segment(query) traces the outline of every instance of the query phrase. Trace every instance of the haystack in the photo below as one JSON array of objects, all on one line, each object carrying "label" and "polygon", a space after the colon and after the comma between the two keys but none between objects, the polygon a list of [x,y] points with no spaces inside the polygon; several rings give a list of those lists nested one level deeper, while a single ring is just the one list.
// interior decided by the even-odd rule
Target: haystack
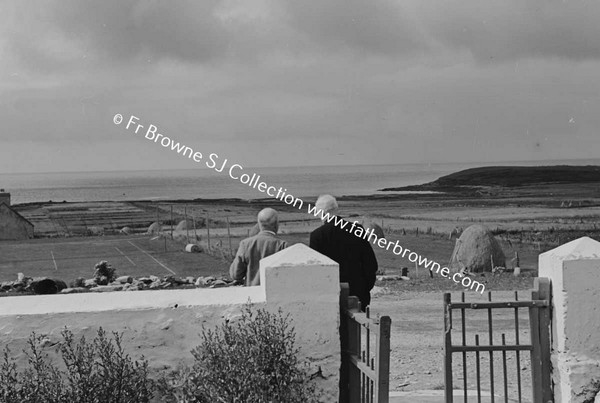
[{"label": "haystack", "polygon": [[129,235],[133,233],[133,230],[129,227],[125,226],[127,227],[124,227],[119,231],[123,234]]},{"label": "haystack", "polygon": [[158,222],[153,222],[149,227],[147,231],[147,234],[151,234],[155,235],[160,233],[161,229],[161,227]]},{"label": "haystack", "polygon": [[491,232],[485,227],[481,225],[472,225],[465,230],[457,241],[452,256],[450,266],[451,270],[455,272],[465,269],[471,272],[491,272],[493,267],[505,267],[505,255],[500,245]]},{"label": "haystack", "polygon": [[192,223],[185,220],[181,220],[177,225],[175,229],[175,231],[181,231],[186,230],[189,228],[193,229],[193,227]]}]

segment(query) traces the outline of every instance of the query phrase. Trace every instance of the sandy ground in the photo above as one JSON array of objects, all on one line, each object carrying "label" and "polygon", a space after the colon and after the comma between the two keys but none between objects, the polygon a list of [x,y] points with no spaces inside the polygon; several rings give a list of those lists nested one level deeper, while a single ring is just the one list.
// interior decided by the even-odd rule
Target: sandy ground
[{"label": "sandy ground", "polygon": [[[379,287],[371,306],[372,315],[389,315],[392,320],[390,370],[390,390],[419,390],[444,389],[444,321],[442,292],[394,292]],[[467,312],[467,344],[473,344],[474,334],[479,334],[483,344],[487,343],[487,312]],[[506,335],[507,344],[514,342],[514,315],[511,309],[498,313],[494,313],[492,321],[496,329],[501,329]],[[524,402],[531,401],[529,353],[521,353],[521,377],[523,398]],[[517,394],[516,355],[508,353],[507,358],[508,393],[513,399]],[[503,370],[501,353],[495,353],[494,358],[494,383],[496,395],[503,395]],[[461,354],[454,354],[453,378],[454,388],[459,389],[463,387],[462,358]],[[481,358],[482,390],[490,391],[489,355],[482,353]],[[477,390],[475,356],[469,356],[467,367],[467,386],[469,390]],[[519,313],[520,335],[520,343],[528,343],[529,327],[527,311],[523,310]],[[509,291],[494,292],[494,300],[513,300],[513,292]],[[467,301],[483,300],[485,298],[474,293],[468,293]],[[460,343],[461,334],[458,328],[454,330],[453,343]],[[494,344],[500,344],[501,331],[495,331]],[[531,296],[528,291],[519,291],[519,298],[524,299]],[[453,299],[459,299],[459,293],[453,293]],[[454,318],[455,327],[459,326],[458,318]]]}]

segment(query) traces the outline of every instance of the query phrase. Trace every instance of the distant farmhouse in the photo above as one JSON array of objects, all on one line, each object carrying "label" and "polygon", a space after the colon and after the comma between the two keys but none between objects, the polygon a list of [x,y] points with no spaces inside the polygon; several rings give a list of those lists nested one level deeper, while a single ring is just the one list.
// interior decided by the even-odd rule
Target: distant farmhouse
[{"label": "distant farmhouse", "polygon": [[0,189],[0,241],[5,240],[20,240],[33,238],[34,234],[34,225],[20,214],[11,208],[11,202],[10,193],[5,192],[4,189]]}]

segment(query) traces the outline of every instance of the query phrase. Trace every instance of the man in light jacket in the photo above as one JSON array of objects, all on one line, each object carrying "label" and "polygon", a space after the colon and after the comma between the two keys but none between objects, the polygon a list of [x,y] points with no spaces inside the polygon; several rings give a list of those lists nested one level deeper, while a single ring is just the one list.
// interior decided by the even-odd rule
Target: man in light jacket
[{"label": "man in light jacket", "polygon": [[245,239],[241,241],[235,257],[230,267],[230,275],[233,280],[240,282],[244,282],[246,286],[255,286],[260,285],[259,263],[261,259],[276,253],[288,247],[287,242],[277,237],[278,225],[278,218],[276,210],[269,208],[265,208],[258,213],[257,219],[260,230],[260,232],[254,236]]}]

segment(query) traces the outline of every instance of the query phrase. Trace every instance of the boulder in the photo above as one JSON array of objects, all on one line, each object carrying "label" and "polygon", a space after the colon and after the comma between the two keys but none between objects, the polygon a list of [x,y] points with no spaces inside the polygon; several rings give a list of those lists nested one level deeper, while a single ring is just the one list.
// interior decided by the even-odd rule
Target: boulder
[{"label": "boulder", "polygon": [[41,295],[50,294],[56,294],[60,292],[67,287],[66,283],[62,280],[46,278],[34,278],[30,284],[30,289],[32,289],[35,294],[43,294]]},{"label": "boulder", "polygon": [[133,278],[130,276],[121,276],[117,278],[113,281],[116,283],[122,284],[131,283],[133,282]]},{"label": "boulder", "polygon": [[505,255],[499,243],[495,238],[489,229],[481,225],[472,225],[465,230],[457,241],[451,259],[450,268],[454,273],[463,270],[476,273],[487,272],[492,272],[495,267],[505,267],[506,263]]}]

